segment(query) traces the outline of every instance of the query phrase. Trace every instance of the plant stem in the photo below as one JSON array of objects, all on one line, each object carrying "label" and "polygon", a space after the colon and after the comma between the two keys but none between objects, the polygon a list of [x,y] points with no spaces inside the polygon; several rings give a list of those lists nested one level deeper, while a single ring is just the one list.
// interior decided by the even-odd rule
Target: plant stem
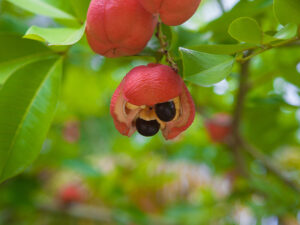
[{"label": "plant stem", "polygon": [[242,63],[247,61],[260,54],[271,49],[280,47],[288,45],[293,43],[299,40],[299,38],[298,37],[294,37],[296,38],[289,39],[285,41],[283,41],[277,44],[265,46],[263,48],[259,49],[250,55],[247,56],[239,59],[237,59],[237,61]]},{"label": "plant stem", "polygon": [[160,20],[157,25],[157,29],[156,36],[158,39],[160,43],[161,48],[161,52],[165,57],[167,62],[172,68],[174,70],[177,72],[178,72],[178,67],[174,60],[173,59],[169,51],[168,52],[168,47],[169,45],[167,39],[166,41],[166,37],[163,33],[162,28],[162,24]]}]

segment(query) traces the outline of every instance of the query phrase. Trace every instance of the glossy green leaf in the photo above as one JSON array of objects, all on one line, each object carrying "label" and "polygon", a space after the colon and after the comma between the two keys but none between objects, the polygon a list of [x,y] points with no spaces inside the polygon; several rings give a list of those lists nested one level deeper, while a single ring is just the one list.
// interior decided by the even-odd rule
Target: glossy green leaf
[{"label": "glossy green leaf", "polygon": [[242,43],[244,44],[217,44],[205,45],[189,46],[189,49],[195,50],[197,51],[209,53],[214,54],[219,54],[230,55],[245,51],[256,47],[256,45],[252,44]]},{"label": "glossy green leaf", "polygon": [[69,20],[73,20],[75,21],[77,20],[75,16],[73,15],[72,14],[68,6],[69,6],[68,2],[65,0],[58,1],[50,0],[7,0],[10,2],[30,12],[37,14],[46,16],[57,19]]},{"label": "glossy green leaf", "polygon": [[262,43],[263,33],[258,23],[253,19],[249,17],[240,17],[232,22],[229,27],[228,33],[235,39],[241,42],[244,42],[254,44],[260,44]]},{"label": "glossy green leaf", "polygon": [[35,41],[23,39],[19,35],[9,34],[0,34],[0,50],[1,48],[0,55],[0,85],[4,83],[7,78],[13,73],[23,66],[27,65],[27,64],[53,56],[53,52],[49,49],[43,45]]},{"label": "glossy green leaf", "polygon": [[298,24],[299,26],[300,22],[300,1],[298,0],[274,0],[274,12],[277,18],[281,24],[285,25],[291,23]]},{"label": "glossy green leaf", "polygon": [[233,64],[235,60],[234,57],[226,55],[218,55],[205,53],[183,48],[179,48],[182,56],[183,63],[184,79],[198,85],[205,86],[214,84],[219,82],[226,78],[230,74],[232,70]]},{"label": "glossy green leaf", "polygon": [[0,92],[0,182],[1,182],[19,173],[32,163],[39,153],[41,149],[55,111],[58,99],[60,82],[62,71],[62,58],[37,62],[27,65],[12,75],[3,86]]},{"label": "glossy green leaf", "polygon": [[36,40],[48,43],[50,45],[72,45],[76,43],[81,39],[84,34],[85,29],[85,25],[80,26],[82,27],[74,28],[43,28],[35,26],[33,26],[28,30],[24,36],[24,38]]},{"label": "glossy green leaf", "polygon": [[282,28],[282,29],[278,31],[274,37],[276,37],[278,39],[290,39],[296,36],[297,34],[297,25],[295,24],[287,24],[287,25]]}]

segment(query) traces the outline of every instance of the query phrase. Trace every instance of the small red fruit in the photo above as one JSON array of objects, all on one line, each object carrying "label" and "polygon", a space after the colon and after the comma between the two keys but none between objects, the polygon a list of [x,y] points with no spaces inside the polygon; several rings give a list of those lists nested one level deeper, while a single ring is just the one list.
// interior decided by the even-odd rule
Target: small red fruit
[{"label": "small red fruit", "polygon": [[142,51],[152,36],[157,22],[157,18],[145,10],[137,0],[92,0],[90,4],[87,16],[86,32],[88,41],[94,52],[107,57],[116,57],[134,55]]},{"label": "small red fruit", "polygon": [[154,14],[159,14],[163,23],[170,26],[176,26],[181,24],[188,20],[196,11],[201,1],[202,0],[139,0],[145,9]]},{"label": "small red fruit", "polygon": [[205,122],[206,129],[210,137],[213,142],[219,142],[223,143],[226,141],[230,134],[232,129],[231,125],[232,121],[232,117],[229,115],[225,113],[220,113],[215,115],[214,114],[213,118],[209,119],[208,118]]},{"label": "small red fruit", "polygon": [[84,192],[79,185],[73,184],[66,186],[61,189],[59,193],[59,198],[62,204],[67,205],[69,204],[82,202],[85,198],[85,194]]},{"label": "small red fruit", "polygon": [[117,129],[122,135],[131,136],[136,130],[144,136],[154,136],[160,129],[166,139],[173,139],[190,126],[194,120],[195,114],[195,107],[191,96],[181,77],[171,68],[165,65],[157,64],[150,64],[146,66],[139,66],[130,71],[124,78],[112,97],[110,111]]},{"label": "small red fruit", "polygon": [[63,132],[63,136],[64,140],[70,143],[75,143],[79,140],[80,136],[80,125],[78,121],[67,121],[64,125]]}]

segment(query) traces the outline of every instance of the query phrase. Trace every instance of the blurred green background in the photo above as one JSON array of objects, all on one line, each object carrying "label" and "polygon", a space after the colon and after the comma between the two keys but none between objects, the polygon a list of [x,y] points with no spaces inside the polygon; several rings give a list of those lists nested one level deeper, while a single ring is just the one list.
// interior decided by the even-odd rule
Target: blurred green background
[{"label": "blurred green background", "polygon": [[[188,84],[196,105],[198,113],[194,123],[187,131],[174,141],[165,141],[161,134],[151,138],[145,138],[136,133],[130,138],[121,136],[114,127],[109,111],[110,98],[121,80],[133,67],[155,61],[154,57],[138,56],[110,59],[97,55],[91,51],[84,36],[82,40],[69,49],[64,64],[62,88],[59,103],[54,120],[38,159],[22,174],[5,182],[0,185],[0,225],[25,225],[76,224],[80,225],[101,224],[140,225],[155,224],[186,225],[213,224],[232,225],[236,224],[247,225],[257,224],[268,225],[297,225],[300,220],[300,194],[268,170],[261,161],[243,152],[245,167],[249,176],[241,176],[232,149],[226,145],[212,141],[205,127],[205,120],[220,112],[231,114],[235,104],[240,66],[235,64],[233,72],[226,80],[211,86],[204,87]],[[300,45],[294,45],[270,50],[253,58],[250,65],[250,80],[251,88],[246,98],[241,130],[245,138],[254,146],[267,156],[267,160],[271,162],[290,179],[300,183]],[[193,18],[181,26],[169,28],[171,39],[172,54],[178,55],[177,47],[195,48],[204,44],[232,44],[237,42],[226,33],[230,22],[240,16],[249,16],[256,19],[265,31],[278,31],[279,24],[273,14],[273,0],[223,0],[223,11],[218,0],[204,0]],[[23,35],[32,24],[44,27],[59,27],[60,23],[46,17],[32,14],[6,1],[0,0],[0,31]],[[157,42],[154,36],[144,54],[153,49]]]}]

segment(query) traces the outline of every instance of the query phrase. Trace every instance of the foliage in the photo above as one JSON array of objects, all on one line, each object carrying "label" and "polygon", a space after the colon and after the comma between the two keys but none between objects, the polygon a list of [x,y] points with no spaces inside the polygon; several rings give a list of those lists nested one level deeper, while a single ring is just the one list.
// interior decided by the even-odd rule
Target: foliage
[{"label": "foliage", "polygon": [[[84,34],[86,13],[90,0],[0,0],[0,183],[0,224],[124,224],[178,224],[182,225],[205,224],[239,224],[239,218],[243,215],[259,224],[269,218],[279,219],[282,224],[295,220],[300,208],[300,107],[300,0],[240,0],[231,8],[222,8],[222,1],[204,0],[194,17],[184,25],[171,27],[160,24],[158,38],[154,35],[143,52],[136,56],[111,59],[94,54],[89,48]],[[164,141],[161,135],[148,139],[135,134],[132,138],[123,137],[115,130],[109,112],[110,99],[119,82],[134,67],[153,62],[176,65],[191,91],[197,108],[198,114],[192,127],[179,138],[171,142]],[[206,119],[219,112],[233,115],[233,139],[223,143],[214,143],[207,134],[204,123]],[[84,202],[73,207],[62,205],[57,196],[62,187],[71,184],[77,184],[86,195]],[[217,11],[215,18],[207,19],[205,14]]]}]

